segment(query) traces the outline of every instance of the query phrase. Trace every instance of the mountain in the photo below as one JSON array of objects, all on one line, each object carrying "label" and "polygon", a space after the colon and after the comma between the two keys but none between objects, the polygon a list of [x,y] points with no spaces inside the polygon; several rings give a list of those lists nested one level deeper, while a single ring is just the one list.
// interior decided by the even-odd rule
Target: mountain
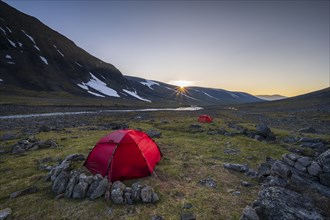
[{"label": "mountain", "polygon": [[42,94],[46,96],[53,94],[68,94],[74,97],[81,97],[106,100],[112,103],[135,102],[148,104],[153,103],[161,103],[174,105],[185,104],[200,105],[223,104],[245,103],[261,101],[260,99],[249,94],[240,92],[234,92],[216,89],[197,87],[188,87],[185,91],[181,91],[175,86],[160,82],[135,77],[125,76],[114,66],[91,55],[64,36],[48,27],[35,18],[20,12],[0,0],[0,88],[1,98],[6,95],[17,94],[23,95],[28,94]]},{"label": "mountain", "polygon": [[288,98],[288,97],[277,94],[273,94],[275,95],[256,95],[256,97],[257,97],[264,100],[268,101],[272,101],[277,100]]}]

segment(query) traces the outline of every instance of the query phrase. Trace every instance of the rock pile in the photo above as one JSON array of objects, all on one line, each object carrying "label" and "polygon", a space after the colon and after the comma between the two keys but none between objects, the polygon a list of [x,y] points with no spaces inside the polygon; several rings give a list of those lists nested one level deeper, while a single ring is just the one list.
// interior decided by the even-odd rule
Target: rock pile
[{"label": "rock pile", "polygon": [[[241,219],[323,219],[323,217],[313,205],[313,201],[311,199],[307,199],[305,193],[308,192],[312,192],[316,194],[313,198],[321,199],[322,196],[329,201],[330,197],[330,148],[315,159],[294,154],[287,154],[283,155],[281,160],[275,160],[269,159],[264,163],[260,165],[257,174],[257,176],[263,180],[262,190],[259,192],[257,201],[253,203],[252,207],[248,206],[243,212]],[[299,192],[305,192],[304,196]],[[322,210],[325,215],[326,210]]]},{"label": "rock pile", "polygon": [[57,148],[58,146],[58,145],[55,141],[51,140],[41,141],[37,139],[34,137],[29,137],[29,138],[19,141],[14,145],[12,147],[12,154],[19,154],[23,153],[27,151],[31,151],[39,149],[52,148]]},{"label": "rock pile", "polygon": [[46,177],[46,181],[52,181],[52,191],[58,195],[57,198],[61,197],[77,199],[88,198],[94,200],[104,195],[105,199],[109,202],[110,198],[114,204],[132,204],[137,202],[154,203],[158,201],[159,197],[150,186],[140,184],[139,182],[135,183],[130,187],[126,187],[124,183],[117,181],[113,183],[109,182],[107,176],[103,178],[100,174],[92,175],[87,175],[80,171],[72,169],[71,164],[72,159],[78,157],[70,155],[60,164],[52,169]]}]

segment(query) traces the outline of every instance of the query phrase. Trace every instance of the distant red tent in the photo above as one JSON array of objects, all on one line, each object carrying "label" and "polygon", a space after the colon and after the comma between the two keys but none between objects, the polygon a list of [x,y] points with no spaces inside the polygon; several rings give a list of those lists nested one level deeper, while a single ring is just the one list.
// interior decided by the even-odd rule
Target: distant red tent
[{"label": "distant red tent", "polygon": [[198,122],[203,123],[211,123],[212,122],[212,118],[208,115],[200,115],[198,119]]},{"label": "distant red tent", "polygon": [[162,155],[160,150],[156,143],[146,134],[144,132],[129,129],[125,130],[117,130],[100,139],[90,153],[84,164],[86,168],[95,174],[99,173],[103,176],[108,176],[109,181],[132,179],[138,178],[150,175],[153,171],[155,166],[160,160]]}]

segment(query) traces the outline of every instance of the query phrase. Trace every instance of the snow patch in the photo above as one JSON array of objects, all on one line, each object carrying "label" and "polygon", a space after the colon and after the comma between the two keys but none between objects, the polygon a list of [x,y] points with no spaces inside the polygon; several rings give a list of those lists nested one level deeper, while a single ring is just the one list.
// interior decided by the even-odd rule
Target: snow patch
[{"label": "snow patch", "polygon": [[22,47],[24,45],[20,42],[18,42],[19,47]]},{"label": "snow patch", "polygon": [[239,96],[233,93],[230,93],[230,95],[234,98],[241,98]]},{"label": "snow patch", "polygon": [[47,65],[48,65],[48,62],[46,58],[42,56],[39,56],[42,61]]},{"label": "snow patch", "polygon": [[14,62],[8,61],[6,62],[9,64],[16,64]]},{"label": "snow patch", "polygon": [[38,49],[36,50],[40,51],[40,48],[38,46],[34,45],[35,49]]},{"label": "snow patch", "polygon": [[16,48],[16,44],[14,42],[7,38],[7,39],[12,46]]},{"label": "snow patch", "polygon": [[150,86],[154,85],[158,85],[159,87],[159,83],[149,80],[144,81],[146,82],[140,82],[141,84],[147,86],[151,89],[153,90],[154,89]]},{"label": "snow patch", "polygon": [[0,30],[6,35],[6,31],[1,27],[0,26]]},{"label": "snow patch", "polygon": [[11,56],[7,54],[5,57],[7,59],[12,59],[12,57]]},{"label": "snow patch", "polygon": [[35,44],[36,44],[33,37],[29,35],[22,29],[21,31]]},{"label": "snow patch", "polygon": [[7,26],[6,25],[7,30],[11,33],[12,33],[11,29]]},{"label": "snow patch", "polygon": [[214,99],[219,100],[219,99],[205,92],[201,92],[203,93],[207,96]]},{"label": "snow patch", "polygon": [[136,98],[143,101],[148,102],[152,102],[150,100],[140,97],[134,89],[134,93],[133,91],[128,91],[130,90],[123,89],[123,91]]},{"label": "snow patch", "polygon": [[64,57],[64,54],[58,49],[57,49],[56,45],[53,45],[54,47],[61,56]]},{"label": "snow patch", "polygon": [[3,82],[3,79],[0,79],[0,82]]},{"label": "snow patch", "polygon": [[101,97],[105,98],[103,97],[106,97],[100,94],[89,91],[87,92],[95,96]]},{"label": "snow patch", "polygon": [[82,65],[77,62],[75,62],[77,66],[78,65],[80,67],[82,67]]},{"label": "snow patch", "polygon": [[92,78],[89,82],[85,83],[83,82],[80,84],[76,84],[83,89],[87,90],[88,92],[94,95],[96,94],[101,97],[101,95],[96,93],[93,94],[93,92],[89,91],[89,88],[87,87],[90,87],[96,90],[105,95],[115,97],[120,97],[116,91],[115,90],[108,87],[107,87],[106,83],[105,83],[99,79],[90,72],[90,74]]}]

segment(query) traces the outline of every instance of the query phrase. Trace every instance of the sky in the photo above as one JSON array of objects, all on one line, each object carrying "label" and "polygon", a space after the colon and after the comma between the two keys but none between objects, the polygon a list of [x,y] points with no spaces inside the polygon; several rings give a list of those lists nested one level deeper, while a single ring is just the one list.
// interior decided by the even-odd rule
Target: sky
[{"label": "sky", "polygon": [[27,14],[35,17],[48,26],[74,41],[77,45],[98,58],[115,66],[124,74],[169,83],[184,81],[191,86],[199,86],[246,92],[254,95],[279,94],[287,96],[293,96],[329,87],[330,81],[329,58],[329,1],[298,1],[251,1],[247,0],[235,1],[81,1],[34,1],[30,0],[20,1],[5,1],[6,3]]}]

